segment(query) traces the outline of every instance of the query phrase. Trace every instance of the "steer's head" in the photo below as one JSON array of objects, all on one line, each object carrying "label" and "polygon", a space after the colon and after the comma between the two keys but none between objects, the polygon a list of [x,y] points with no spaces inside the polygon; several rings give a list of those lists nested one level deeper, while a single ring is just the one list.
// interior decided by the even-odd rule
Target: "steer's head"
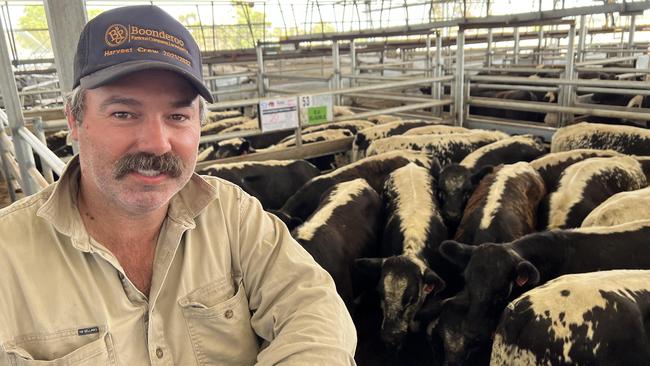
[{"label": "steer's head", "polygon": [[377,280],[383,317],[381,328],[381,338],[390,349],[399,349],[404,338],[413,322],[416,314],[422,306],[426,297],[431,293],[436,293],[444,289],[445,282],[439,277],[421,261],[401,255],[387,258],[362,258],[355,261],[358,269],[362,272],[373,277]]},{"label": "steer's head", "polygon": [[437,193],[441,209],[441,213],[450,233],[455,232],[462,218],[463,212],[469,198],[482,178],[493,170],[491,166],[481,169],[475,173],[466,167],[458,164],[453,164],[445,166],[441,171],[439,175]]},{"label": "steer's head", "polygon": [[451,301],[446,302],[443,306],[436,330],[444,345],[446,360],[452,364],[470,364],[489,355],[493,333],[496,328],[499,317],[514,293],[518,294],[539,282],[539,273],[535,266],[518,255],[509,244],[483,244],[479,246],[472,246],[449,240],[441,244],[440,251],[445,258],[464,269],[465,288]]}]

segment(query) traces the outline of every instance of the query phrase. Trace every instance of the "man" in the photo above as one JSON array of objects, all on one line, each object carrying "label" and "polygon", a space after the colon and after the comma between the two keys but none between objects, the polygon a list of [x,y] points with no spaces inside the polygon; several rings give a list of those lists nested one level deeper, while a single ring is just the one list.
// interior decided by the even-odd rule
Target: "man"
[{"label": "man", "polygon": [[155,6],[133,6],[108,11],[91,20],[82,31],[75,60],[75,90],[65,108],[72,138],[78,141],[80,153],[69,163],[58,182],[0,212],[0,365],[254,365],[352,365],[356,335],[351,320],[329,277],[293,239],[279,220],[263,211],[259,202],[223,180],[194,175],[204,100],[212,101],[210,91],[203,85],[199,49],[186,28]]}]

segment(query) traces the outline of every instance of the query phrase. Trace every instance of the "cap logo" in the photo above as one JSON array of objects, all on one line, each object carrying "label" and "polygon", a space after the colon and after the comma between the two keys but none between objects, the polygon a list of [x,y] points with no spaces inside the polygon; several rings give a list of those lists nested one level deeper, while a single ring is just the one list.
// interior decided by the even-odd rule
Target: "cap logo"
[{"label": "cap logo", "polygon": [[126,27],[120,24],[112,24],[107,30],[105,34],[105,40],[106,44],[113,47],[118,46],[122,44],[127,40],[128,32]]}]

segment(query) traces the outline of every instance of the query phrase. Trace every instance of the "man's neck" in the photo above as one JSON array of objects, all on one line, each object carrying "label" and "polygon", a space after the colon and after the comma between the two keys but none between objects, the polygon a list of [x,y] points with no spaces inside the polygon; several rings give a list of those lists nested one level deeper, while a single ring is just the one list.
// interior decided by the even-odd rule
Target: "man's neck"
[{"label": "man's neck", "polygon": [[115,253],[122,250],[138,250],[132,247],[134,243],[154,246],[167,213],[168,205],[146,213],[130,213],[113,206],[103,204],[104,200],[100,197],[93,197],[92,193],[84,189],[83,185],[79,188],[78,201],[78,209],[89,235]]}]

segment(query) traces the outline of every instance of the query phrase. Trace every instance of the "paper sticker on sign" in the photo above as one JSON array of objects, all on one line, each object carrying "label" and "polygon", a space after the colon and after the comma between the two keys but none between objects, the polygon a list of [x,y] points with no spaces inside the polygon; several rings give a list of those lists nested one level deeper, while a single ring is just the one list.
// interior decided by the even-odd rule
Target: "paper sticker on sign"
[{"label": "paper sticker on sign", "polygon": [[297,128],[299,125],[298,102],[296,97],[290,97],[286,98],[281,98],[265,100],[260,102],[259,107],[261,124],[261,128],[263,132],[273,131],[293,128]]},{"label": "paper sticker on sign", "polygon": [[332,120],[333,116],[332,110],[333,100],[332,95],[321,95],[313,96],[307,95],[305,96],[300,96],[300,119],[303,125],[314,125],[323,123]]}]

